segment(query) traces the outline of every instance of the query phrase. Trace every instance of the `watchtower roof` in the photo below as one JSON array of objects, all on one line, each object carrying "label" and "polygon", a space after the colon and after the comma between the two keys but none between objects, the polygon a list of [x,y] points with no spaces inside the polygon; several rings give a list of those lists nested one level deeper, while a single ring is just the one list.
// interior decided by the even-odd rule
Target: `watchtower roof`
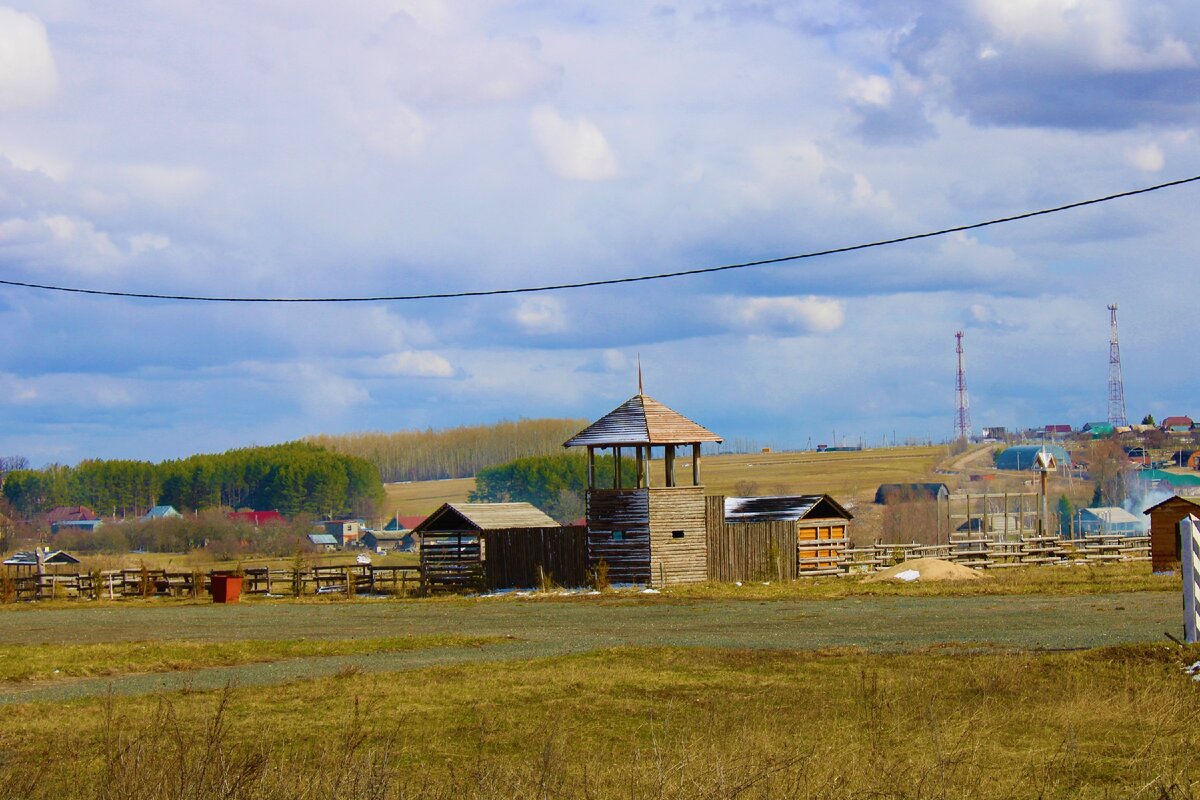
[{"label": "watchtower roof", "polygon": [[639,393],[564,443],[564,447],[581,446],[666,445],[724,441],[721,437],[646,395]]}]

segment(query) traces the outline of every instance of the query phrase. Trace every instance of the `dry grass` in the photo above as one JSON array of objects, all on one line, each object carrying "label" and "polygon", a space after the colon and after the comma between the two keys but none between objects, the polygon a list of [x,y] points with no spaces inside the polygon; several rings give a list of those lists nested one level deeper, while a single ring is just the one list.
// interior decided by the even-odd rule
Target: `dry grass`
[{"label": "dry grass", "polygon": [[475,489],[475,478],[461,478],[431,481],[418,481],[402,483],[389,483],[384,486],[387,498],[385,502],[385,516],[389,518],[398,511],[404,515],[428,515],[446,502],[466,503],[469,493]]},{"label": "dry grass", "polygon": [[[816,653],[664,649],[626,649],[521,663],[430,669],[405,676],[349,673],[323,681],[158,698],[11,707],[0,731],[0,797],[159,798],[642,798],[1007,798],[1196,797],[1195,753],[1200,743],[1200,706],[1197,686],[1179,668],[1198,654],[1155,645],[1066,653],[966,655],[942,650],[880,657],[851,651]],[[75,756],[71,770],[44,769],[65,751]]]},{"label": "dry grass", "polygon": [[[934,480],[933,468],[948,455],[945,446],[865,450],[860,452],[740,454],[705,456],[702,461],[702,479],[707,495],[828,493],[845,500],[869,500],[880,483]],[[429,514],[444,502],[464,502],[474,487],[474,478],[386,484],[388,515],[396,508],[407,514]],[[657,460],[652,463],[652,484],[664,485],[663,461]],[[690,475],[690,458],[681,458],[676,467],[680,476]]]},{"label": "dry grass", "polygon": [[499,641],[499,637],[474,637],[451,635],[425,635],[350,639],[250,640],[205,642],[183,641],[148,641],[111,643],[12,645],[0,647],[0,681],[16,682],[54,680],[136,673],[160,672],[278,661],[283,659],[402,651],[446,647],[471,647]]},{"label": "dry grass", "polygon": [[1148,564],[1140,562],[1083,566],[1027,566],[982,572],[984,580],[975,581],[915,582],[890,581],[866,583],[861,576],[804,578],[793,581],[747,582],[740,586],[730,583],[710,583],[671,587],[662,596],[692,600],[713,599],[781,600],[788,599],[831,599],[866,596],[906,596],[939,597],[1003,595],[1086,595],[1142,591],[1181,591],[1179,575],[1153,574]]}]

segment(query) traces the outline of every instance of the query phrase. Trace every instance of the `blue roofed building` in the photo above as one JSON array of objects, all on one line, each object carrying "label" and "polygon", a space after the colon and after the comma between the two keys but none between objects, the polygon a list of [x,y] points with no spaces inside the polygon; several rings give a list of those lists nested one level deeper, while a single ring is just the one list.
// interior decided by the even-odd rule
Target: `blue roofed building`
[{"label": "blue roofed building", "polygon": [[1055,444],[1048,444],[1044,445],[1023,445],[1010,447],[1001,452],[996,461],[996,468],[1004,470],[1028,470],[1036,468],[1038,454],[1043,450],[1052,455],[1060,466],[1069,466],[1071,462],[1070,456],[1063,446]]},{"label": "blue roofed building", "polygon": [[143,521],[149,521],[173,518],[179,518],[183,516],[171,505],[157,505],[148,511],[142,518]]}]

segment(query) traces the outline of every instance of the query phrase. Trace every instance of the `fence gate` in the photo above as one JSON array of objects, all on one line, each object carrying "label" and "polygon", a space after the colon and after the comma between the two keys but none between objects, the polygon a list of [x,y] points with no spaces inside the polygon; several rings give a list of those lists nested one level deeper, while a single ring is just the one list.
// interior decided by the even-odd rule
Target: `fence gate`
[{"label": "fence gate", "polygon": [[1197,518],[1192,514],[1179,521],[1180,548],[1183,585],[1185,642],[1194,643],[1198,641],[1198,628],[1200,628],[1200,618],[1197,613],[1197,601],[1200,594],[1200,527]]}]

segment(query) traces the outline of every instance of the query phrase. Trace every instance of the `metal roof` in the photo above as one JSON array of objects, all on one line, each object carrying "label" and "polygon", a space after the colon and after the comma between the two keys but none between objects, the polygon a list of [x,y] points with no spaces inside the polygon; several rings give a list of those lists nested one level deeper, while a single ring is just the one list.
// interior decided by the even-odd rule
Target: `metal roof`
[{"label": "metal roof", "polygon": [[[43,558],[43,564],[77,564],[81,563],[79,559],[61,550],[46,553]],[[37,566],[37,553],[25,552],[18,552],[2,563],[9,566]]]},{"label": "metal roof", "polygon": [[309,534],[308,538],[312,544],[321,545],[337,545],[338,541],[336,537],[330,534]]},{"label": "metal roof", "polygon": [[1090,515],[1109,525],[1118,524],[1134,524],[1141,525],[1142,521],[1128,511],[1119,507],[1099,507],[1097,508],[1088,508],[1080,509],[1080,515],[1086,514]]},{"label": "metal roof", "polygon": [[413,530],[420,532],[425,532],[519,528],[559,527],[558,523],[528,502],[510,502],[506,503],[445,503]]},{"label": "metal roof", "polygon": [[644,394],[639,393],[564,443],[564,447],[652,444],[686,444],[702,442],[722,442],[721,437]]},{"label": "metal roof", "polygon": [[807,518],[820,519],[830,518],[853,519],[852,515],[829,495],[793,496],[727,497],[724,502],[724,515],[726,523],[748,523],[803,520]]}]

